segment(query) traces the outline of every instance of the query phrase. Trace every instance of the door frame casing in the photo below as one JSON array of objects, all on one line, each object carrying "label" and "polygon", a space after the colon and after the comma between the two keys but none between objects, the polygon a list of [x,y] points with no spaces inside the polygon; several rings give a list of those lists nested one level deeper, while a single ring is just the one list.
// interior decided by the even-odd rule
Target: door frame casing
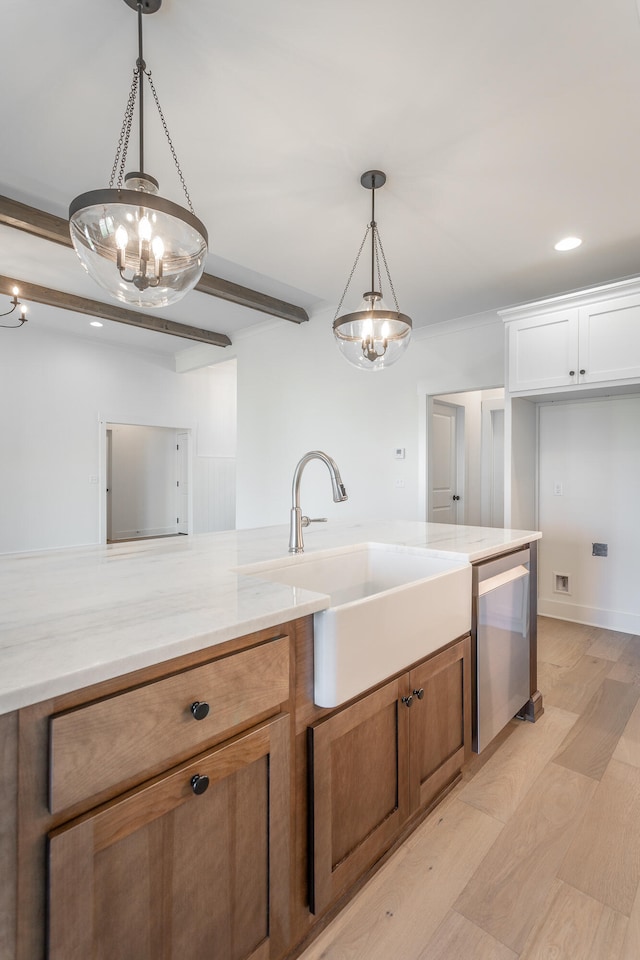
[{"label": "door frame casing", "polygon": [[[482,401],[481,450],[481,517],[483,526],[504,526],[504,491],[505,433],[504,424],[506,416],[505,408],[506,404],[505,399],[499,399]],[[496,433],[495,426],[495,413],[501,411],[503,415],[503,451],[501,477],[503,494],[503,502],[502,515],[497,523],[498,518],[493,516],[493,499],[496,483],[494,468],[494,458]]]},{"label": "door frame casing", "polygon": [[104,416],[100,414],[98,420],[98,487],[99,491],[98,504],[98,543],[107,544],[107,497],[108,471],[107,428],[112,424],[120,424],[129,426],[152,427],[175,430],[187,434],[188,504],[188,530],[190,534],[193,530],[193,440],[196,428],[194,424],[185,426],[184,422],[167,423],[151,417],[144,418],[119,415],[111,416]]}]

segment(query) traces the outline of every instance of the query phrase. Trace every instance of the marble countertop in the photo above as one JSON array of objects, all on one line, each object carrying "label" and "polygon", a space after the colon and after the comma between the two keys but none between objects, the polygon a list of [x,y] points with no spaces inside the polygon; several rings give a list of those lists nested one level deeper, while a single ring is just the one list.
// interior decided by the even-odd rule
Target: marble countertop
[{"label": "marble countertop", "polygon": [[[315,612],[328,606],[328,597],[262,580],[235,571],[243,565],[288,556],[288,526],[255,529],[0,556],[0,714]],[[425,548],[433,555],[472,563],[540,538],[538,532],[404,521],[376,521],[368,522],[333,522],[305,529],[305,553],[366,542],[377,542]]]}]

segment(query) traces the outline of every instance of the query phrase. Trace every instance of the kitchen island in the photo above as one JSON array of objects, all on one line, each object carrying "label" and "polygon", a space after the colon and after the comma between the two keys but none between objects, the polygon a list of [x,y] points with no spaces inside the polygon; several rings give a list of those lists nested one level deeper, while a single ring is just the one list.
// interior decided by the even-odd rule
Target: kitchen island
[{"label": "kitchen island", "polygon": [[[313,615],[328,606],[328,596],[247,576],[237,568],[288,555],[285,526],[9,556],[1,559],[0,716],[2,790],[0,794],[0,852],[6,869],[0,882],[0,947],[9,960],[87,957],[98,939],[121,957],[183,956],[195,928],[206,940],[224,930],[227,940],[207,957],[277,958],[292,953],[320,920],[336,910],[375,865],[454,784],[469,750],[471,675],[469,637],[443,637],[435,653],[337,711],[318,708],[313,701]],[[367,542],[409,546],[449,560],[472,564],[536,542],[537,532],[407,522],[339,522],[307,531],[305,554]],[[47,933],[45,902],[51,904]],[[93,901],[97,889],[106,902]]]},{"label": "kitchen island", "polygon": [[[0,556],[0,714],[190,652],[193,652],[326,608],[328,598],[235,573],[237,567],[286,556],[288,532],[285,526]],[[539,539],[538,532],[429,523],[373,521],[333,523],[306,531],[305,553],[366,542],[422,547],[434,556],[474,563]]]}]

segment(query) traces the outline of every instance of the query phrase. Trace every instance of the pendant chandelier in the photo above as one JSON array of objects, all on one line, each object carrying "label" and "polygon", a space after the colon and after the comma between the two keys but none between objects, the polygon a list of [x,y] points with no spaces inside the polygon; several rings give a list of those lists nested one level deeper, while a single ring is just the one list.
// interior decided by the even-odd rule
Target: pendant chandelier
[{"label": "pendant chandelier", "polygon": [[12,315],[19,307],[20,313],[16,318],[17,322],[4,323],[0,323],[0,327],[7,328],[20,328],[27,320],[26,314],[27,312],[27,307],[19,298],[19,288],[15,285],[12,289],[13,296],[10,301],[12,305],[10,309],[0,314],[0,318]]},{"label": "pendant chandelier", "polygon": [[[85,269],[96,282],[119,301],[146,307],[160,307],[176,302],[195,286],[203,273],[208,243],[207,230],[195,214],[151,76],[143,57],[142,16],[159,10],[162,0],[125,0],[128,6],[138,11],[138,54],[108,188],[87,192],[75,198],[69,207],[70,233],[74,247]],[[158,182],[144,170],[144,84],[145,78],[149,84],[188,205],[187,209],[160,196]],[[138,171],[124,174],[136,100],[138,107],[138,134],[139,150]]]},{"label": "pendant chandelier", "polygon": [[[386,183],[386,174],[378,170],[369,170],[361,176],[361,185],[371,191],[371,221],[368,225],[333,321],[333,332],[339,347],[347,360],[359,369],[376,370],[385,368],[396,362],[404,352],[410,341],[412,320],[400,311],[375,218],[375,191]],[[338,316],[369,234],[371,238],[370,290],[363,294],[363,301],[358,311]],[[384,303],[382,297],[382,278],[380,260],[382,262],[395,307],[390,310]]]}]

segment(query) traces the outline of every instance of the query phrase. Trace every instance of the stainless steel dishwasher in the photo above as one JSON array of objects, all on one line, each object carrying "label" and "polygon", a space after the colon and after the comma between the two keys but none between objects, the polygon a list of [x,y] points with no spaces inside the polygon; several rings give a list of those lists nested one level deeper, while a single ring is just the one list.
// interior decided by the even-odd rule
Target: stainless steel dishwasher
[{"label": "stainless steel dishwasher", "polygon": [[473,707],[473,750],[479,753],[522,708],[530,698],[530,550],[525,549],[479,563],[473,569],[475,681]]}]

